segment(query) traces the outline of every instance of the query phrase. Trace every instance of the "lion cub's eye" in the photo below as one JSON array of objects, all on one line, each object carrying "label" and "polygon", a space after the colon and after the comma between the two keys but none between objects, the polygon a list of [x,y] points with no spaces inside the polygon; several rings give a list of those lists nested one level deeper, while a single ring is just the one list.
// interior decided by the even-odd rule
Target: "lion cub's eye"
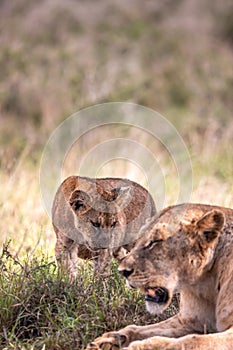
[{"label": "lion cub's eye", "polygon": [[92,225],[97,228],[98,228],[102,225],[98,222],[95,222],[91,220]]},{"label": "lion cub's eye", "polygon": [[85,206],[83,202],[81,201],[76,201],[72,203],[71,204],[71,205],[75,211],[79,211],[81,209],[85,208]]},{"label": "lion cub's eye", "polygon": [[154,248],[158,243],[162,242],[162,240],[161,239],[157,239],[159,240],[150,241],[148,245],[145,246],[145,249],[149,249],[150,250]]}]

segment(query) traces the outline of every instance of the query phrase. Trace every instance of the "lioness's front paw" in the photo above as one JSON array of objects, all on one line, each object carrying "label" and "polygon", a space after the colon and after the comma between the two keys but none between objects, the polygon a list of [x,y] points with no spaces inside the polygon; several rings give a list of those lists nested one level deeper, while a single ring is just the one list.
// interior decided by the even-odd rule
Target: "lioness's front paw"
[{"label": "lioness's front paw", "polygon": [[[152,350],[152,348],[150,346],[151,344],[146,343],[148,342],[142,341],[136,341],[132,342],[129,346],[122,349],[123,350]],[[154,346],[153,349],[153,350],[154,350]]]},{"label": "lioness's front paw", "polygon": [[86,350],[100,350],[98,349],[107,350],[118,350],[122,348],[122,346],[127,346],[127,338],[125,335],[115,332],[109,332],[111,333],[106,333],[94,340],[95,341],[91,343],[87,346]]},{"label": "lioness's front paw", "polygon": [[133,341],[128,347],[121,349],[124,350],[170,350],[177,350],[180,348],[175,347],[175,345],[174,340],[168,339],[170,338],[160,337],[154,337],[139,341]]}]

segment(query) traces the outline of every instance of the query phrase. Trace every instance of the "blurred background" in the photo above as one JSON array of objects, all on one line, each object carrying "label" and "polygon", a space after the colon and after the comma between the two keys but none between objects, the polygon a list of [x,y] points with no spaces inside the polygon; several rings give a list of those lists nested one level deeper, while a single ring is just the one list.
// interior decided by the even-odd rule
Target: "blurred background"
[{"label": "blurred background", "polygon": [[[52,131],[66,118],[80,109],[105,102],[124,101],[140,104],[155,110],[172,122],[184,140],[190,153],[193,170],[193,190],[191,200],[233,207],[233,115],[233,68],[233,11],[232,0],[167,0],[161,1],[143,0],[126,0],[122,1],[106,0],[42,0],[20,0],[14,1],[0,0],[0,220],[0,243],[12,239],[11,249],[16,253],[33,253],[38,249],[45,249],[52,254],[55,240],[50,221],[43,208],[40,195],[39,170],[43,149]],[[128,177],[131,171],[127,165],[115,167],[117,174],[109,164],[102,175]],[[174,204],[172,175],[166,185],[169,192],[168,204]],[[165,151],[161,152],[164,166],[169,173],[170,162]],[[104,128],[94,137],[97,143],[103,141]],[[140,183],[140,170],[136,179]],[[175,170],[171,167],[170,174]]]}]

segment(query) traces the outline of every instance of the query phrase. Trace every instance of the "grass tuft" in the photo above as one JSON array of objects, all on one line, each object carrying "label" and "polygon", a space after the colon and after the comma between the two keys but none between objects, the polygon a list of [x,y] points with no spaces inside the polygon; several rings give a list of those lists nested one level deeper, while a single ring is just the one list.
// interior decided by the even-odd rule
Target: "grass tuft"
[{"label": "grass tuft", "polygon": [[[58,277],[55,261],[49,262],[47,257],[43,256],[39,258],[26,259],[23,263],[11,255],[9,244],[4,244],[0,259],[0,268],[1,272],[0,283],[0,305],[1,309],[0,322],[0,347],[6,349],[63,349],[84,349],[88,342],[105,332],[112,330],[117,330],[131,323],[146,324],[160,320],[149,315],[145,310],[144,301],[138,293],[127,288],[124,279],[117,273],[117,266],[113,262],[111,273],[108,279],[102,276],[93,276],[92,264],[88,263],[80,267],[77,281],[69,285],[67,279]],[[178,311],[174,306],[161,318],[165,318]]]}]

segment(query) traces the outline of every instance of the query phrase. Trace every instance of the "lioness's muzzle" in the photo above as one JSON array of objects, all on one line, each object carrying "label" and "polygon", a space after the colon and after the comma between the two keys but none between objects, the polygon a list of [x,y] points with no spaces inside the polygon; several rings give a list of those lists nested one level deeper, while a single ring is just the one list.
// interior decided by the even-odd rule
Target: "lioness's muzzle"
[{"label": "lioness's muzzle", "polygon": [[152,293],[146,295],[145,298],[146,301],[153,302],[159,304],[163,304],[167,302],[169,298],[169,295],[167,289],[160,287],[155,287],[157,288],[153,288],[153,295],[151,295]]}]

